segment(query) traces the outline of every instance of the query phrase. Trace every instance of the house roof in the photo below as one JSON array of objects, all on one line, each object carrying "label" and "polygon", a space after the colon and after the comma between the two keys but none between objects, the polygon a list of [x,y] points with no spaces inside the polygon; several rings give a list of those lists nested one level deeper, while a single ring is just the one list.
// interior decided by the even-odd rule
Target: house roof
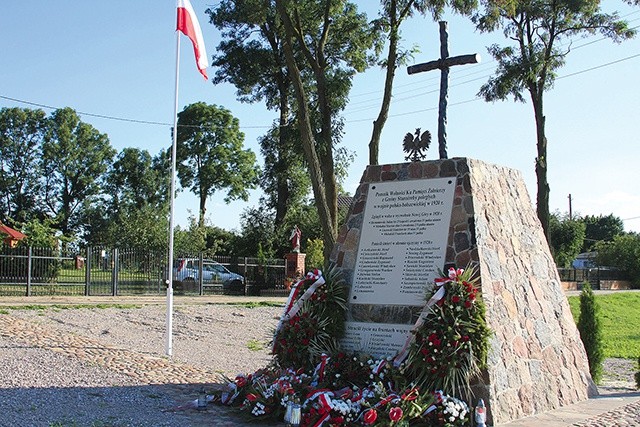
[{"label": "house roof", "polygon": [[0,224],[0,233],[6,234],[7,235],[11,238],[15,240],[21,240],[27,237],[27,236],[22,233],[21,232],[16,230],[1,223]]}]

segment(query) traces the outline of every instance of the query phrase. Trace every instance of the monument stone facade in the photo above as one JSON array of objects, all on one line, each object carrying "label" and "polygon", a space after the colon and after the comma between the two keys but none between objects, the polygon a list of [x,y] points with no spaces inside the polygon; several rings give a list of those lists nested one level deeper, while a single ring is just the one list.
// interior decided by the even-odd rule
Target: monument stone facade
[{"label": "monument stone facade", "polygon": [[488,405],[489,424],[503,423],[584,400],[598,392],[589,375],[588,362],[553,260],[521,175],[518,171],[465,158],[366,167],[345,224],[341,229],[330,259],[341,269],[350,290],[346,337],[342,343],[344,348],[384,356],[394,354],[407,338],[437,274],[451,266],[459,268],[475,267],[480,273],[480,290],[487,309],[486,320],[492,334],[486,369],[473,387],[476,398],[483,398]]}]

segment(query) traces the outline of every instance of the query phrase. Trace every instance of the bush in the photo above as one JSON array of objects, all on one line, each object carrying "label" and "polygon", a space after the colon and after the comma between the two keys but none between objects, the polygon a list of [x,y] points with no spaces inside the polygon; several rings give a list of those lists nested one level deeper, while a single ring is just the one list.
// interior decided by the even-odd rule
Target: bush
[{"label": "bush", "polygon": [[596,302],[590,284],[585,281],[580,297],[580,315],[577,327],[587,355],[590,373],[595,383],[599,383],[602,375],[602,366],[604,358],[602,338],[602,330],[599,315],[599,307]]}]

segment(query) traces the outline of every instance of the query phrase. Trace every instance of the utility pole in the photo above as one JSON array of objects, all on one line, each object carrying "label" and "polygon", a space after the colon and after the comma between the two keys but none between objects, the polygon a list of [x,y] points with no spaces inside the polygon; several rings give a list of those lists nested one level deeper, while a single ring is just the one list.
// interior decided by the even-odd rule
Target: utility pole
[{"label": "utility pole", "polygon": [[570,194],[568,195],[569,205],[569,220],[572,220],[572,195]]}]

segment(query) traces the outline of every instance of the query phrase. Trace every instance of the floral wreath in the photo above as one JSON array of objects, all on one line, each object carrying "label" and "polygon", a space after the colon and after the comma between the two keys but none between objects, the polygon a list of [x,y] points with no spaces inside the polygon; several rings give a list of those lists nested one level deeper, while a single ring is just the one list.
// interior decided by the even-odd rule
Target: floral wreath
[{"label": "floral wreath", "polygon": [[325,280],[319,270],[314,270],[293,286],[274,336],[273,344],[274,364],[249,375],[238,375],[234,380],[228,379],[228,390],[210,398],[222,404],[238,406],[252,417],[272,419],[306,427],[335,426],[404,426],[415,425],[455,427],[468,425],[472,413],[464,399],[471,399],[469,380],[485,365],[490,330],[486,327],[484,306],[478,296],[473,270],[450,269],[447,276],[436,279],[434,288],[408,339],[404,349],[396,357],[376,360],[364,354],[339,352],[338,340],[344,332],[347,288],[334,267]]}]

